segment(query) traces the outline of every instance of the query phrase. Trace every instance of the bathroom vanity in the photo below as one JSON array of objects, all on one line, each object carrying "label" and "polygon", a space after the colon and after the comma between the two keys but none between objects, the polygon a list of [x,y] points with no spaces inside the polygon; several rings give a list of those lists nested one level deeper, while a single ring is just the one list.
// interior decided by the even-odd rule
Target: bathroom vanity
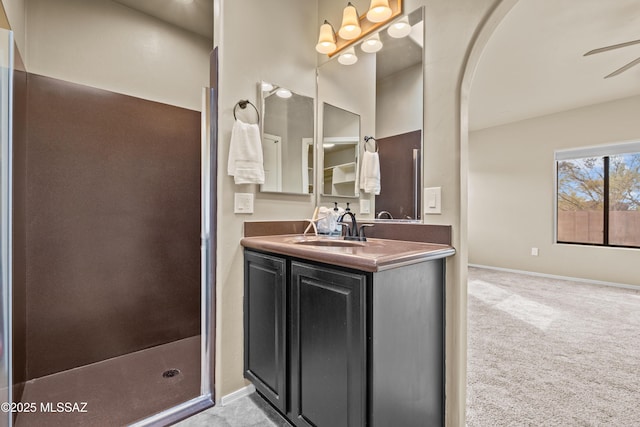
[{"label": "bathroom vanity", "polygon": [[298,235],[249,236],[241,241],[245,249],[244,330],[244,374],[265,398],[296,426],[440,426],[444,424],[444,297],[445,259],[456,251],[448,245],[369,238],[365,243]]}]

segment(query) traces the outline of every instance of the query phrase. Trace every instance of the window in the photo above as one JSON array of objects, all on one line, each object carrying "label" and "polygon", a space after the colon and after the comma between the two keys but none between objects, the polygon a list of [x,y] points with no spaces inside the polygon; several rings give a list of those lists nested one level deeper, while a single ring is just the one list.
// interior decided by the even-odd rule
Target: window
[{"label": "window", "polygon": [[626,247],[640,247],[640,143],[635,142],[582,149],[556,152],[557,190],[557,231],[556,242],[561,243],[572,243]]}]

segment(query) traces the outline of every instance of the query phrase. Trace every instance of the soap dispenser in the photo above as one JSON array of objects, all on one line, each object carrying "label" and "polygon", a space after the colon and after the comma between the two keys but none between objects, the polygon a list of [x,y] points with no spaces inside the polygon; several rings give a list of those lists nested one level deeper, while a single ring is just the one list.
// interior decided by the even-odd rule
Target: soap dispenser
[{"label": "soap dispenser", "polygon": [[341,231],[341,227],[338,223],[338,221],[341,215],[344,211],[344,210],[338,207],[338,203],[334,201],[334,206],[333,210],[331,214],[331,227],[333,232],[339,234]]}]

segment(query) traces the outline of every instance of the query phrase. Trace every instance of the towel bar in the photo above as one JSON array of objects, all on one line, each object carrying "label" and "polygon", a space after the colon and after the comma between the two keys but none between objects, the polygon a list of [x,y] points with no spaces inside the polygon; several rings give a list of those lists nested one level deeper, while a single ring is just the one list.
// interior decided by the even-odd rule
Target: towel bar
[{"label": "towel bar", "polygon": [[367,151],[367,143],[371,140],[375,141],[374,142],[375,152],[379,152],[379,148],[377,142],[375,138],[371,136],[365,136],[364,138],[363,147],[364,145],[364,150]]},{"label": "towel bar", "polygon": [[238,120],[236,116],[236,110],[238,106],[242,109],[246,109],[247,105],[248,104],[249,104],[253,107],[256,112],[257,118],[257,122],[260,123],[260,114],[256,106],[248,100],[239,100],[235,105],[233,110],[234,120]]}]

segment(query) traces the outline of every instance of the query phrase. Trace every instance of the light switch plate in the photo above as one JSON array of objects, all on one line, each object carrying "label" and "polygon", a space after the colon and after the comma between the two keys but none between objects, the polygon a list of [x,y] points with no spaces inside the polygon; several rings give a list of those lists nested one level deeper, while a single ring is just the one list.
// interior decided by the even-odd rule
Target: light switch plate
[{"label": "light switch plate", "polygon": [[370,200],[362,199],[364,200],[360,200],[360,213],[363,214],[370,214],[371,207],[371,203]]},{"label": "light switch plate", "polygon": [[441,214],[441,187],[431,187],[424,189],[424,210],[425,214]]},{"label": "light switch plate", "polygon": [[234,193],[234,213],[248,214],[252,214],[254,210],[254,195],[251,193]]}]

